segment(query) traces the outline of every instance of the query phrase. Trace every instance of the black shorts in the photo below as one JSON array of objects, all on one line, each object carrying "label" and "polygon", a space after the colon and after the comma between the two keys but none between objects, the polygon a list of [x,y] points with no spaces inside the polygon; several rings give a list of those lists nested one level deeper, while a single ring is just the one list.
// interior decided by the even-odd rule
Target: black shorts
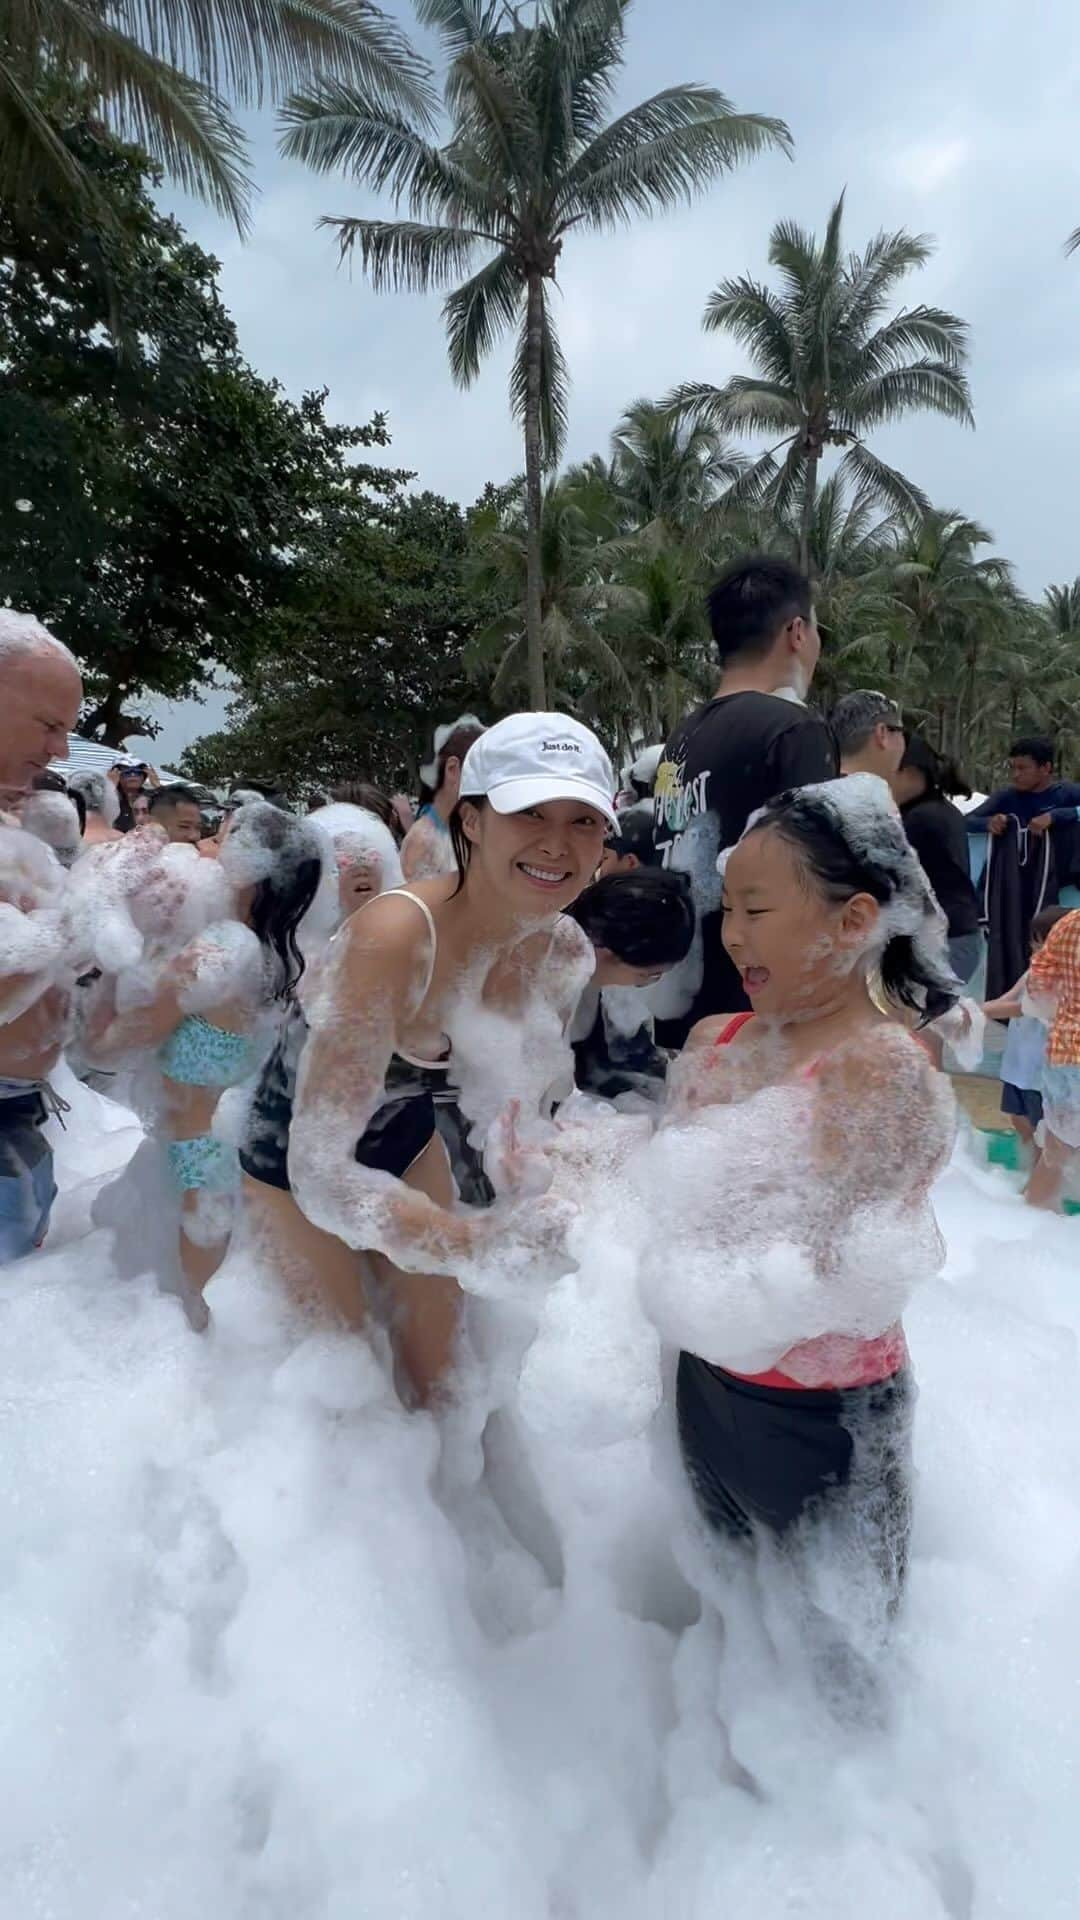
[{"label": "black shorts", "polygon": [[1007,1082],[1002,1082],[1001,1111],[1005,1115],[1025,1118],[1036,1129],[1043,1121],[1043,1101],[1040,1091],[1019,1088]]},{"label": "black shorts", "polygon": [[761,1526],[778,1536],[818,1509],[865,1489],[868,1529],[881,1537],[869,1543],[885,1565],[903,1574],[910,1523],[911,1426],[914,1391],[910,1375],[905,1369],[876,1384],[839,1391],[774,1388],[748,1383],[685,1352],[680,1355],[677,1383],[678,1426],[683,1458],[700,1507],[712,1527],[728,1536],[747,1539]]}]

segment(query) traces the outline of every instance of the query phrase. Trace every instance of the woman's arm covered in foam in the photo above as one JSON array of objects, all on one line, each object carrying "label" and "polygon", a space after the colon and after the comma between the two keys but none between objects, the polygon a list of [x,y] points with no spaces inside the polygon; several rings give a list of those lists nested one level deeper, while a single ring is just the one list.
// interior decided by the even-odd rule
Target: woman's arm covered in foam
[{"label": "woman's arm covered in foam", "polygon": [[421,1000],[430,962],[430,933],[414,906],[388,895],[373,902],[345,925],[328,952],[314,991],[304,999],[309,1032],[300,1060],[290,1133],[289,1178],[297,1203],[314,1223],[356,1248],[379,1251],[407,1270],[451,1273],[469,1245],[469,1221],[440,1208],[390,1175],[364,1166],[355,1159],[355,1146],[378,1108],[399,1032]]}]

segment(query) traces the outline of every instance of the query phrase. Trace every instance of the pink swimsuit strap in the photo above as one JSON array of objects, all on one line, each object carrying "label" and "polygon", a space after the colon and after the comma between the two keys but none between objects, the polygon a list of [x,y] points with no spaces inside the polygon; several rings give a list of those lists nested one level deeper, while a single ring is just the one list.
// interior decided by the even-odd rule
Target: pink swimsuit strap
[{"label": "pink swimsuit strap", "polygon": [[[733,1016],[715,1040],[714,1045],[720,1047],[729,1044],[748,1022],[756,1017],[753,1011],[744,1011]],[[819,1055],[799,1070],[797,1077],[802,1080],[812,1079],[818,1071],[822,1056]]]}]

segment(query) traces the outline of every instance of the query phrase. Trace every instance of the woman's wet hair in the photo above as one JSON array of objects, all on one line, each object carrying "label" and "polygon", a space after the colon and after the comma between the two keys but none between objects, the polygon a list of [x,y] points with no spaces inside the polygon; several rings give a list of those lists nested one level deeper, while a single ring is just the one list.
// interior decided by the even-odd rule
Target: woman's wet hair
[{"label": "woman's wet hair", "polygon": [[938,799],[958,796],[971,799],[973,791],[971,784],[954,761],[940,754],[918,734],[912,734],[908,737],[900,769],[914,771],[922,775],[926,782],[925,797]]},{"label": "woman's wet hair", "polygon": [[949,965],[946,922],[920,863],[908,841],[898,814],[875,790],[885,788],[873,775],[859,775],[786,792],[773,799],[750,823],[747,834],[770,828],[789,846],[812,885],[837,905],[859,894],[868,894],[880,907],[885,939],[877,961],[883,989],[891,1000],[919,1014],[921,1026],[943,1015],[960,997],[961,985]]},{"label": "woman's wet hair", "polygon": [[290,1001],[305,969],[305,959],[295,935],[315,899],[322,873],[322,854],[317,830],[268,801],[260,799],[247,802],[238,810],[234,833],[242,819],[244,837],[255,847],[264,848],[272,857],[268,872],[256,881],[248,921],[260,943],[276,962],[276,999]]},{"label": "woman's wet hair", "polygon": [[595,946],[606,949],[626,965],[641,968],[669,967],[683,961],[691,948],[695,929],[695,913],[688,875],[672,871],[640,869],[628,873],[612,873],[590,884],[565,911],[578,923]]},{"label": "woman's wet hair", "polygon": [[487,804],[484,796],[471,796],[458,801],[449,818],[448,827],[458,878],[455,895],[463,888],[474,848],[465,831],[462,810],[466,803],[478,812]]}]

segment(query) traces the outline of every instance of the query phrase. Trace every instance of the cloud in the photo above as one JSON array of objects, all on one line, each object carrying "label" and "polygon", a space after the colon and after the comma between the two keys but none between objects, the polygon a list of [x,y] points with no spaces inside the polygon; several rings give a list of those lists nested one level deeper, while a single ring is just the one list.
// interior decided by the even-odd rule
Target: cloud
[{"label": "cloud", "polygon": [[968,166],[972,155],[971,143],[964,137],[953,137],[944,139],[923,141],[908,146],[895,155],[891,163],[897,178],[918,193],[929,194],[940,188]]}]

